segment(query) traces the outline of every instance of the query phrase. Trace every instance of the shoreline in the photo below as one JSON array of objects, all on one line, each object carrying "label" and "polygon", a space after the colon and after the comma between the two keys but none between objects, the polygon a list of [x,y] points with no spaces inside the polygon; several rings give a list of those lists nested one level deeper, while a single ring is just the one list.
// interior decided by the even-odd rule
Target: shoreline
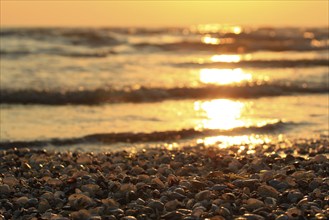
[{"label": "shoreline", "polygon": [[227,148],[207,147],[200,145],[170,149],[160,148],[152,148],[132,153],[125,151],[100,153],[84,152],[56,152],[27,148],[0,150],[0,219],[94,219],[120,219],[124,220],[145,219],[207,219],[219,220],[224,219],[255,220],[270,219],[276,220],[293,219],[329,219],[329,139],[311,140],[289,141],[256,145],[232,146]]}]

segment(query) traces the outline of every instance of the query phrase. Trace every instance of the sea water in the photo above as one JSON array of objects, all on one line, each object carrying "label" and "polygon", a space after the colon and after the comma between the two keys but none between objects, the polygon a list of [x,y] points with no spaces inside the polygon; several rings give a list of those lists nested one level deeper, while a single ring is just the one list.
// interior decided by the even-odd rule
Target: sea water
[{"label": "sea water", "polygon": [[205,142],[214,139],[213,143],[222,143],[228,140],[233,143],[271,140],[283,135],[296,138],[328,137],[329,124],[328,101],[329,77],[328,28],[257,28],[223,25],[199,25],[185,28],[1,28],[1,118],[0,147],[51,147],[59,150],[62,145],[73,149],[75,145],[84,150],[106,149],[119,150],[127,146],[146,145],[153,143],[164,145],[185,141]]}]

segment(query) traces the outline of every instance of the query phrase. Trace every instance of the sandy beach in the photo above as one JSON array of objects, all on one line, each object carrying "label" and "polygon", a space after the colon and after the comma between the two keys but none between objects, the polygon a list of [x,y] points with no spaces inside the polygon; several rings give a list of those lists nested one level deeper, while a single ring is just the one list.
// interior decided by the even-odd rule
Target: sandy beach
[{"label": "sandy beach", "polygon": [[170,149],[163,148],[145,149],[135,153],[121,151],[113,153],[69,152],[54,152],[38,149],[12,149],[0,151],[0,219],[51,219],[55,220],[74,219],[107,219],[111,220],[158,219],[207,219],[218,220],[225,219],[254,220],[271,219],[275,220],[296,219],[329,219],[329,180],[328,139],[283,141],[273,144],[264,144],[256,146],[233,146],[223,149],[216,147],[206,147],[201,144],[197,145]]}]

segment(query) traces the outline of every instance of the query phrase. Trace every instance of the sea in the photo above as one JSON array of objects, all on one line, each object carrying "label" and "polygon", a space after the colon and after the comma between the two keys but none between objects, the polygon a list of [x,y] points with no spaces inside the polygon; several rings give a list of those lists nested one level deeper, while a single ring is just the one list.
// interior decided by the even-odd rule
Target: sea
[{"label": "sea", "polygon": [[274,140],[306,138],[329,138],[329,34],[328,27],[252,27],[233,25],[206,24],[187,27],[132,28],[118,27],[33,28],[1,27],[1,52],[0,149],[28,147],[57,150],[103,151],[136,150],[152,147],[174,148],[186,145],[209,145],[223,148],[232,145],[256,144],[269,143]]}]

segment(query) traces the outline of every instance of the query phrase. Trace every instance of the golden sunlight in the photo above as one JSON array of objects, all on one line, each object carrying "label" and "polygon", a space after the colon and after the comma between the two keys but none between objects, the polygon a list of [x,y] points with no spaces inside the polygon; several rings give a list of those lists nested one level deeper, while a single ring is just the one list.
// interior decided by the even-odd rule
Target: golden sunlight
[{"label": "golden sunlight", "polygon": [[203,116],[207,119],[201,121],[196,127],[196,129],[201,129],[205,128],[210,129],[222,129],[226,130],[238,127],[246,126],[246,123],[240,119],[242,110],[244,109],[244,103],[227,99],[218,99],[216,100],[206,101],[204,102],[198,101],[194,103],[194,107],[195,111],[200,112],[201,116]]},{"label": "golden sunlight", "polygon": [[252,75],[248,73],[245,73],[242,69],[238,68],[236,69],[201,69],[199,74],[200,76],[200,80],[202,83],[211,84],[217,84],[224,85],[233,83],[237,83],[245,81],[251,81],[252,79]]},{"label": "golden sunlight", "polygon": [[218,33],[219,31],[222,33],[229,33],[240,34],[242,31],[242,27],[240,26],[231,25],[215,24],[199,24],[201,25],[193,26],[189,29],[193,32],[197,32],[202,34],[213,33]]},{"label": "golden sunlight", "polygon": [[232,62],[236,63],[241,61],[241,56],[239,55],[214,55],[209,59],[213,62],[221,62],[234,63]]},{"label": "golden sunlight", "polygon": [[[271,142],[271,139],[267,136],[251,135],[231,136],[224,136],[219,136],[209,137],[202,139],[198,139],[198,143],[202,143],[206,146],[213,146],[217,144],[219,148],[226,148],[230,146],[237,145],[241,145],[239,150],[238,153],[240,153],[246,151],[247,154],[251,154],[255,153],[254,146],[260,144],[267,143]],[[242,145],[248,145],[247,147]]]},{"label": "golden sunlight", "polygon": [[208,44],[216,45],[220,44],[220,40],[217,38],[212,37],[209,35],[207,35],[203,37],[202,36],[201,40],[203,43]]}]

